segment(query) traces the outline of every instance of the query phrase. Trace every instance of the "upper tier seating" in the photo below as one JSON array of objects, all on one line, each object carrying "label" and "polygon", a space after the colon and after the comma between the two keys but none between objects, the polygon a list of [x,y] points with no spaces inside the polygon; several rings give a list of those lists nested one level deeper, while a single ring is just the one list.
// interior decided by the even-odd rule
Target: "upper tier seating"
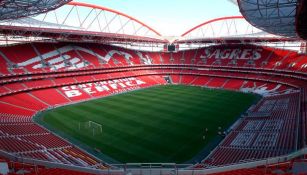
[{"label": "upper tier seating", "polygon": [[[0,60],[2,63],[0,66],[0,74],[24,73],[40,71],[52,71],[65,69],[70,70],[84,68],[92,68],[128,66],[158,64],[184,64],[207,65],[214,67],[224,66],[229,67],[240,67],[270,69],[275,69],[306,72],[307,66],[306,55],[301,55],[293,51],[252,45],[222,45],[175,53],[168,53],[146,52],[128,50],[116,47],[93,44],[42,44],[28,44],[5,47],[0,48]],[[20,50],[20,52],[14,52],[14,50]]]}]

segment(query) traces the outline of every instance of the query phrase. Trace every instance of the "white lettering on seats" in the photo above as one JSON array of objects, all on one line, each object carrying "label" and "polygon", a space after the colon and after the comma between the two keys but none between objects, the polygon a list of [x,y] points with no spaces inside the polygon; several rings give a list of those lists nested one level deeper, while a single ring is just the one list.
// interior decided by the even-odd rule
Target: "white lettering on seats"
[{"label": "white lettering on seats", "polygon": [[250,59],[257,60],[261,58],[263,49],[259,48],[255,49],[214,49],[212,52],[212,49],[208,48],[209,49],[205,49],[203,54],[199,57],[201,58],[214,59]]}]

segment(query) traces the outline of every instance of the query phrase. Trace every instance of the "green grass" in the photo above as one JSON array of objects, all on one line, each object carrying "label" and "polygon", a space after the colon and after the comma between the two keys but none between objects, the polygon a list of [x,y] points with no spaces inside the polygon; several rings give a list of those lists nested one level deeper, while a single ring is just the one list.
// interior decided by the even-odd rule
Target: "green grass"
[{"label": "green grass", "polygon": [[[196,155],[209,143],[217,136],[218,126],[227,129],[258,97],[254,95],[222,90],[212,90],[199,87],[181,86],[158,86],[95,100],[68,106],[57,108],[46,112],[41,115],[44,123],[48,126],[60,131],[89,146],[101,150],[101,152],[123,163],[130,162],[172,162],[181,163],[191,159]],[[92,121],[102,124],[103,132],[93,137],[91,130],[84,128],[83,122]],[[206,135],[206,140],[202,139],[204,134]],[[81,132],[79,129],[79,123],[81,123]],[[205,128],[210,130],[205,133]]]}]

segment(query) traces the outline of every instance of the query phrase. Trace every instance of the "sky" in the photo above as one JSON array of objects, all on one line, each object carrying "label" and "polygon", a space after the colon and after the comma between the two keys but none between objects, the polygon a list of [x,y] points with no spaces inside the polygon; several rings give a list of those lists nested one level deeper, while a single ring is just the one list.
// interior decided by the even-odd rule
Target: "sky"
[{"label": "sky", "polygon": [[237,6],[236,6],[227,0],[73,0],[79,2],[86,2],[84,3],[94,4],[106,7],[122,12],[135,18],[139,20],[153,28],[165,36],[178,36],[195,26],[209,20],[220,17],[229,16],[234,16],[241,15]]}]

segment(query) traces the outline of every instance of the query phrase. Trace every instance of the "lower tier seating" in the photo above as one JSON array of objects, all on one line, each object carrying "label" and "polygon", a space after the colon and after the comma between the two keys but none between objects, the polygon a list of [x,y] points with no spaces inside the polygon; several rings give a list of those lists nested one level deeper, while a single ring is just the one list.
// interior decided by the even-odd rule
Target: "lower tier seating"
[{"label": "lower tier seating", "polygon": [[[240,123],[237,123],[235,127],[228,131],[226,138],[217,147],[203,162],[204,165],[209,166],[216,166],[237,163],[241,161],[251,161],[288,154],[297,150],[299,141],[299,134],[297,129],[299,116],[299,93],[293,93],[289,94],[265,97],[255,106],[241,117]],[[269,112],[268,116],[265,112]]]},{"label": "lower tier seating", "polygon": [[[299,99],[302,98],[300,93],[294,88],[279,84],[270,83],[258,80],[247,80],[196,75],[197,71],[185,71],[192,75],[180,74],[180,69],[178,74],[172,74],[163,70],[164,75],[155,74],[143,76],[141,75],[153,72],[141,70],[136,72],[119,73],[113,77],[129,75],[134,77],[92,82],[82,82],[87,78],[68,80],[81,83],[72,85],[65,85],[53,88],[41,89],[18,93],[8,96],[0,97],[0,148],[16,156],[70,165],[87,167],[89,166],[105,168],[109,166],[85,153],[69,143],[57,137],[48,131],[33,123],[31,117],[37,112],[52,107],[109,95],[162,84],[166,84],[164,77],[170,77],[173,84],[182,84],[215,88],[220,88],[241,91],[259,93],[266,95],[260,102],[249,109],[247,113],[242,116],[242,121],[237,127],[228,132],[224,140],[210,156],[200,163],[201,166],[206,167],[218,166],[228,164],[237,163],[243,160],[248,161],[282,155],[290,153],[298,148],[298,139],[296,130],[298,113]],[[25,146],[17,146],[21,144]]]},{"label": "lower tier seating", "polygon": [[0,149],[18,157],[28,158],[59,163],[84,167],[94,166],[92,167],[106,168],[107,166],[86,153],[85,153],[74,146],[37,125],[31,120],[31,116],[37,112],[51,107],[90,99],[133,90],[167,83],[161,76],[142,76],[140,77],[134,77],[104,81],[93,83],[80,83],[79,85],[65,86],[54,88],[38,90],[29,92],[19,93],[9,96],[0,97],[0,108],[2,104],[0,119]]}]

